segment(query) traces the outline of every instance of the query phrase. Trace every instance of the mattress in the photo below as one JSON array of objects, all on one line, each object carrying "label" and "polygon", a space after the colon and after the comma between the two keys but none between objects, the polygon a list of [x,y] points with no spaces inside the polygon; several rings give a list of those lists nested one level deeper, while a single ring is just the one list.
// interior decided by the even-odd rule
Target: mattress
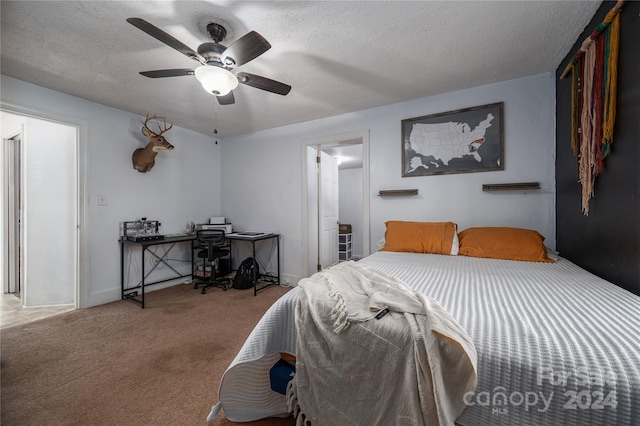
[{"label": "mattress", "polygon": [[[378,252],[358,262],[398,278],[414,289],[434,299],[456,319],[473,340],[478,356],[478,386],[475,394],[465,396],[467,407],[456,423],[463,426],[496,425],[640,425],[640,298],[584,270],[562,257],[557,263],[539,263],[428,254]],[[279,352],[295,353],[295,336],[294,315],[297,292],[294,288],[272,306],[251,334],[223,377],[219,391],[220,403],[214,407],[208,419],[213,419],[221,406],[231,421],[250,421],[274,415],[286,415],[285,397],[270,390],[268,371],[279,358]]]},{"label": "mattress", "polygon": [[475,395],[467,397],[467,407],[457,422],[463,425],[640,425],[640,298],[582,269],[563,257],[556,263],[539,263],[411,253],[378,252],[360,262],[394,276],[416,290],[435,299],[465,328],[475,344],[478,355],[478,386]]}]

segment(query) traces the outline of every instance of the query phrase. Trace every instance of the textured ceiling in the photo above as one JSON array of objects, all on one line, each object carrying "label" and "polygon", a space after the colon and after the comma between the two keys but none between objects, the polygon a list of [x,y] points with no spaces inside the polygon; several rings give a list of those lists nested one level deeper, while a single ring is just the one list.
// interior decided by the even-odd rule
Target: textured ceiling
[{"label": "textured ceiling", "polygon": [[[210,135],[216,126],[221,138],[325,117],[554,70],[567,53],[601,3],[590,1],[476,1],[466,2],[406,1],[297,1],[285,2],[263,1],[1,1],[1,70],[2,74],[142,115],[153,113],[164,115],[177,125]],[[285,97],[242,85],[235,90],[235,105],[219,106],[212,95],[206,93],[193,76],[151,79],[138,75],[139,71],[170,68],[194,68],[198,64],[127,23],[127,17],[143,17],[194,49],[207,40],[204,29],[209,21],[222,21],[231,34],[222,44],[228,45],[253,29],[270,41],[272,49],[236,70],[265,76],[292,85],[292,91]]]}]

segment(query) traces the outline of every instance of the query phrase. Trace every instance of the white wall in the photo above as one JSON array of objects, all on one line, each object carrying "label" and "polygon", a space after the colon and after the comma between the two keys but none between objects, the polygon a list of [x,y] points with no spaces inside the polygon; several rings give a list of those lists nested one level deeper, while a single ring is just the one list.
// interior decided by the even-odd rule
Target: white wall
[{"label": "white wall", "polygon": [[[165,234],[181,231],[189,221],[203,222],[212,216],[221,216],[220,171],[221,145],[215,145],[212,137],[175,126],[164,135],[176,147],[172,151],[158,153],[154,169],[143,175],[132,168],[131,155],[136,148],[143,146],[147,143],[140,130],[143,117],[1,75],[1,99],[3,104],[44,113],[48,115],[68,117],[71,122],[86,123],[86,140],[81,141],[86,147],[87,221],[85,230],[88,237],[87,252],[88,282],[80,283],[86,289],[82,307],[90,306],[120,299],[120,260],[118,239],[122,222],[142,217],[162,221],[161,229]],[[106,194],[108,205],[97,206],[97,194]]]},{"label": "white wall", "polygon": [[26,118],[9,114],[0,113],[1,126],[0,127],[0,134],[3,139],[7,139],[15,136],[21,132],[22,126],[25,122],[25,119]]},{"label": "white wall", "polygon": [[[282,233],[282,273],[290,277],[301,277],[304,251],[302,236],[302,145],[305,140],[366,129],[370,130],[370,156],[371,250],[376,251],[376,242],[384,235],[384,221],[392,219],[433,221],[452,220],[462,228],[479,225],[519,226],[538,230],[546,237],[548,246],[555,247],[554,166],[554,146],[555,81],[552,72],[538,75],[273,129],[227,139],[215,146],[211,137],[175,127],[166,134],[176,149],[158,155],[156,165],[150,173],[140,174],[130,166],[133,149],[144,145],[139,116],[3,76],[0,81],[2,102],[86,122],[88,217],[88,253],[89,277],[86,306],[119,299],[119,247],[117,241],[121,222],[144,216],[162,221],[162,230],[167,233],[180,231],[187,221],[204,221],[211,216],[227,216],[237,229],[258,229]],[[402,119],[504,101],[505,171],[405,178],[401,177],[400,123]],[[481,192],[482,183],[540,181],[543,189],[538,192],[498,194]],[[420,196],[404,199],[382,199],[376,195],[379,189],[419,188]],[[108,206],[97,206],[97,194],[107,195]]]},{"label": "white wall", "polygon": [[362,193],[363,177],[363,168],[357,168],[353,169],[339,170],[339,222],[352,225],[352,255],[358,257],[362,257],[363,253],[363,231],[362,227],[363,207],[363,197]]},{"label": "white wall", "polygon": [[[545,236],[549,247],[555,247],[555,190],[554,167],[555,135],[554,125],[555,103],[555,80],[552,72],[533,76],[449,93],[268,130],[226,139],[222,142],[222,201],[223,213],[240,229],[264,229],[282,234],[283,260],[283,274],[302,277],[303,252],[301,205],[301,146],[305,140],[365,129],[370,129],[370,156],[371,250],[376,251],[376,243],[384,234],[386,220],[453,221],[462,229],[472,226],[514,226],[535,229]],[[409,118],[487,104],[504,101],[505,170],[501,171],[401,178],[401,119]],[[543,190],[529,193],[482,193],[482,183],[518,182],[539,180]],[[376,195],[379,189],[419,188],[419,197],[383,199]]]}]

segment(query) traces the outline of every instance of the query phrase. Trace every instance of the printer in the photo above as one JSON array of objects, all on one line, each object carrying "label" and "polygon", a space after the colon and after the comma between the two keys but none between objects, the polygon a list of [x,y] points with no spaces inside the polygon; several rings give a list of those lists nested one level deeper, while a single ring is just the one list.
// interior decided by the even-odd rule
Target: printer
[{"label": "printer", "polygon": [[200,225],[200,229],[221,229],[225,231],[225,235],[232,232],[232,224],[226,222],[226,217],[211,217],[208,224],[204,224]]}]

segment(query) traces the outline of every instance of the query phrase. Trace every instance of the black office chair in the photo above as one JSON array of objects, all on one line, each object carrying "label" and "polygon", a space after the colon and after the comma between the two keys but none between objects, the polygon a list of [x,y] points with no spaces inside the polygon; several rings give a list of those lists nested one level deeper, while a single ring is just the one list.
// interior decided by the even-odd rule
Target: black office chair
[{"label": "black office chair", "polygon": [[[225,291],[228,289],[228,279],[218,280],[216,272],[216,260],[229,254],[228,246],[226,243],[225,232],[221,229],[209,229],[205,230],[197,230],[196,237],[201,249],[197,254],[198,257],[203,259],[202,277],[195,280],[194,290],[202,286],[202,294],[206,294],[206,289],[213,286],[220,287]],[[206,270],[210,266],[210,271]]]}]

